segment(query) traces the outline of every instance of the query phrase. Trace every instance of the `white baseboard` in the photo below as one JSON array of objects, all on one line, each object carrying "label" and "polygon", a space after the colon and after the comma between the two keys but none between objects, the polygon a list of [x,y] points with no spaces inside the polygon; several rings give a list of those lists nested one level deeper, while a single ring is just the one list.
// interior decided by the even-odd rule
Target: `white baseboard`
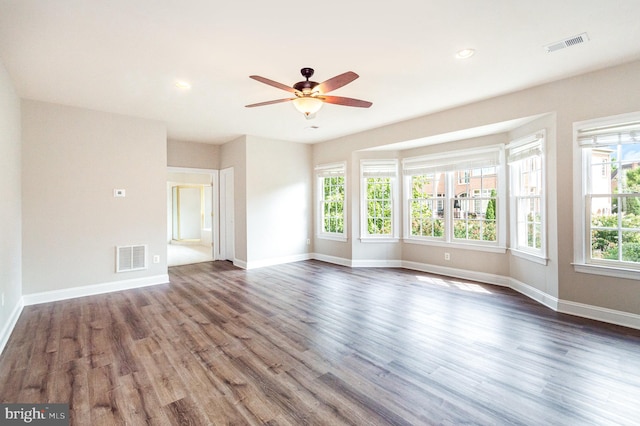
[{"label": "white baseboard", "polygon": [[233,265],[239,268],[247,270],[247,262],[243,261],[239,259],[234,259],[232,263],[233,263]]},{"label": "white baseboard", "polygon": [[510,279],[501,275],[480,272],[436,265],[427,264],[415,262],[403,261],[402,263],[402,267],[408,269],[451,277],[470,280],[489,284],[510,287]]},{"label": "white baseboard", "polygon": [[640,329],[640,315],[621,311],[613,310],[606,308],[569,301],[560,300],[558,310],[559,312],[599,321],[623,326],[636,329]]},{"label": "white baseboard", "polygon": [[11,313],[7,322],[0,331],[0,355],[1,355],[21,314],[24,306],[22,298],[21,297],[17,305],[16,305]]},{"label": "white baseboard", "polygon": [[325,262],[339,265],[348,267],[352,267],[352,262],[350,259],[342,258],[334,256],[327,255],[316,253],[311,254],[311,258],[317,260]]},{"label": "white baseboard", "polygon": [[303,254],[282,257],[265,259],[262,260],[246,262],[246,269],[252,269],[283,264],[296,262],[311,259],[311,255],[307,253]]},{"label": "white baseboard", "polygon": [[509,287],[522,294],[530,298],[555,311],[558,311],[559,299],[544,292],[530,285],[521,282],[515,279],[511,278]]},{"label": "white baseboard", "polygon": [[117,291],[169,283],[169,276],[167,274],[127,280],[123,280],[86,286],[63,289],[23,295],[23,302],[25,306],[69,299],[93,295],[108,293]]},{"label": "white baseboard", "polygon": [[402,260],[357,260],[352,260],[352,267],[357,268],[362,267],[385,268],[398,268],[402,267]]},{"label": "white baseboard", "polygon": [[[640,315],[559,299],[532,286],[509,277],[499,275],[415,262],[402,261],[400,267],[407,269],[436,274],[455,278],[466,279],[483,283],[508,287],[555,311],[604,322],[636,329],[640,329]],[[393,267],[398,261],[350,261],[346,259],[319,254],[315,253],[312,258],[345,266],[357,266],[361,267],[368,266],[375,267],[384,266]]]}]

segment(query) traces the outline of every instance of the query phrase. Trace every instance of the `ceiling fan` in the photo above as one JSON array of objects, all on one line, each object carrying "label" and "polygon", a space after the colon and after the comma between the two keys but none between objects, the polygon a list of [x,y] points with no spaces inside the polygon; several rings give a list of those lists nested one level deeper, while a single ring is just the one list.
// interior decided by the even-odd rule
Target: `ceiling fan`
[{"label": "ceiling fan", "polygon": [[346,106],[366,108],[370,107],[373,103],[367,101],[351,98],[335,96],[326,96],[327,93],[342,87],[358,78],[358,74],[351,71],[346,72],[329,79],[321,83],[309,80],[313,75],[315,71],[311,68],[302,68],[300,72],[306,80],[298,82],[291,87],[263,77],[251,74],[250,78],[274,87],[293,93],[296,97],[292,97],[246,105],[247,108],[262,106],[291,101],[298,110],[304,114],[307,119],[313,118],[316,112],[322,107],[323,103],[328,103]]}]

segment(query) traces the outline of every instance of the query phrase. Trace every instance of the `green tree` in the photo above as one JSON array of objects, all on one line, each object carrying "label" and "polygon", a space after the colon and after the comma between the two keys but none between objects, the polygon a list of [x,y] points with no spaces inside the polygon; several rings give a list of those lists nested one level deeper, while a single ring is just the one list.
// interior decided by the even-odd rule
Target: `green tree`
[{"label": "green tree", "polygon": [[[625,184],[624,193],[640,193],[640,167],[637,167],[628,171],[627,172],[625,178]],[[626,207],[625,211],[628,214],[640,215],[640,203],[636,197],[630,197],[626,199]]]},{"label": "green tree", "polygon": [[485,218],[489,220],[495,220],[496,218],[496,193],[495,189],[492,189],[490,195],[491,199],[488,203],[485,214]]},{"label": "green tree", "polygon": [[392,232],[392,222],[391,217],[392,211],[391,188],[391,178],[385,177],[378,177],[374,178],[367,178],[366,184],[367,186],[367,227],[369,235],[390,235]]}]

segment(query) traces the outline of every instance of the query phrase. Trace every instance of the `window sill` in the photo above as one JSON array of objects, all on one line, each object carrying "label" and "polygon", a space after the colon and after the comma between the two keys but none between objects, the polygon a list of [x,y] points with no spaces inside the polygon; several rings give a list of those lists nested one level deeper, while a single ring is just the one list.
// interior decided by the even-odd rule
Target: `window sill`
[{"label": "window sill", "polygon": [[342,242],[347,242],[348,240],[347,236],[341,235],[321,234],[315,236],[317,237],[315,238],[319,239],[335,241]]},{"label": "window sill", "polygon": [[399,241],[399,239],[395,237],[361,237],[360,240],[363,243],[394,243]]},{"label": "window sill", "polygon": [[511,254],[517,257],[536,263],[546,266],[548,263],[548,258],[543,256],[531,253],[516,249],[511,248],[509,250]]},{"label": "window sill", "polygon": [[575,272],[591,274],[612,277],[637,280],[640,279],[640,270],[622,268],[599,265],[580,263],[573,263],[574,269]]},{"label": "window sill", "polygon": [[441,241],[435,240],[425,240],[410,238],[406,238],[402,240],[405,243],[421,245],[433,246],[449,248],[469,250],[480,251],[495,253],[506,254],[506,247],[495,245],[469,244],[462,243]]}]

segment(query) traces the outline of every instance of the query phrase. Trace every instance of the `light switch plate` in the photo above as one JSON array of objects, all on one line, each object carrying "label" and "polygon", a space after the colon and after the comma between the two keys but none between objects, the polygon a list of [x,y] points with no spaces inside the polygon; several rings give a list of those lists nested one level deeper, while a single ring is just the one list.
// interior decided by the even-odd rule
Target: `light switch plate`
[{"label": "light switch plate", "polygon": [[114,197],[124,197],[126,196],[125,189],[114,189]]}]

